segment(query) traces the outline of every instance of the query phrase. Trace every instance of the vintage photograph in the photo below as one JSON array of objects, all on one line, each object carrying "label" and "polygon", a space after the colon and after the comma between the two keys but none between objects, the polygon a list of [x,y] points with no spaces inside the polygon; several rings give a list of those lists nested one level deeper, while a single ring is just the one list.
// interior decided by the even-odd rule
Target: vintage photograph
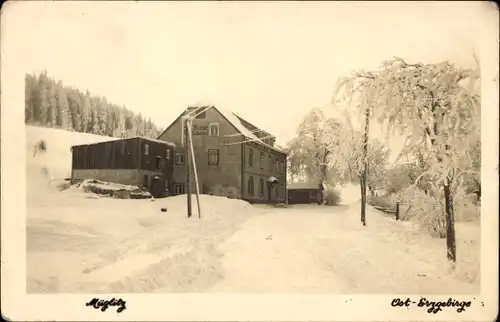
[{"label": "vintage photograph", "polygon": [[[382,4],[398,11],[398,21],[426,16],[425,32],[412,22],[397,27],[365,12],[375,4],[330,3],[331,12],[303,4],[283,5],[284,11],[268,10],[280,6],[244,4],[208,14],[201,5],[165,4],[165,10],[149,11],[147,6],[130,7],[112,16],[104,15],[102,5],[65,4],[65,17],[59,16],[55,5],[31,22],[37,26],[24,35],[26,50],[36,53],[25,72],[25,94],[27,209],[27,293],[234,292],[238,293],[437,294],[480,293],[481,137],[480,62],[472,37],[448,35],[428,9],[439,5],[408,3]],[[351,11],[378,22],[372,29],[351,29]]]},{"label": "vintage photograph", "polygon": [[442,295],[472,295],[481,293],[482,166],[481,111],[499,109],[482,102],[482,55],[478,34],[481,15],[498,9],[489,2],[269,2],[63,2],[24,5],[17,13],[18,23],[31,25],[16,32],[19,59],[23,62],[25,140],[14,143],[25,154],[26,202],[26,294],[98,294],[155,293],[361,295],[413,294]]}]

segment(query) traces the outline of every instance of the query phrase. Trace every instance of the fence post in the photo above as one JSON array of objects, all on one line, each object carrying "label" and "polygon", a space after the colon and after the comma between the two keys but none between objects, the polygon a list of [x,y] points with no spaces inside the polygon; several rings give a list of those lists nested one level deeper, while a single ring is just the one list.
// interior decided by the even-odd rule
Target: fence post
[{"label": "fence post", "polygon": [[399,207],[400,205],[399,201],[397,201],[396,206],[396,221],[400,220],[399,219],[399,211],[400,207]]}]

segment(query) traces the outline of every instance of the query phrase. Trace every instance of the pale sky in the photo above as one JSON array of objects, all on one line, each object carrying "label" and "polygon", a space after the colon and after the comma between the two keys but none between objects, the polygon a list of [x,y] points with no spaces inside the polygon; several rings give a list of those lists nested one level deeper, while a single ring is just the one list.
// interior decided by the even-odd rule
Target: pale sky
[{"label": "pale sky", "polygon": [[480,2],[214,2],[30,2],[24,1],[2,7],[2,35],[6,32],[14,39],[9,50],[16,50],[16,64],[22,65],[23,72],[37,72],[46,69],[50,75],[66,84],[107,97],[110,101],[152,118],[163,129],[188,105],[203,102],[222,106],[237,113],[276,136],[279,144],[285,144],[294,134],[297,123],[310,108],[329,105],[337,79],[353,69],[377,67],[384,60],[398,55],[408,61],[433,62],[447,60],[463,65],[472,65],[474,50],[479,57],[478,35],[484,27],[480,22],[485,16],[485,4]]}]

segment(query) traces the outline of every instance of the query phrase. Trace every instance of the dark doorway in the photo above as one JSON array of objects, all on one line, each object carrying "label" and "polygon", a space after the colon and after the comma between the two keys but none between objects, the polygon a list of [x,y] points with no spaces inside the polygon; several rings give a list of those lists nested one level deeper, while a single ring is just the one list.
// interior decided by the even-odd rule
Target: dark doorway
[{"label": "dark doorway", "polygon": [[272,190],[274,186],[274,184],[270,182],[267,183],[268,200],[270,203],[272,199]]},{"label": "dark doorway", "polygon": [[161,198],[166,196],[165,193],[165,180],[162,178],[158,176],[154,176],[152,181],[151,188],[151,193],[154,198]]},{"label": "dark doorway", "polygon": [[278,179],[272,176],[267,179],[268,195],[268,202],[270,202],[271,203],[273,199],[273,191],[279,181]]}]

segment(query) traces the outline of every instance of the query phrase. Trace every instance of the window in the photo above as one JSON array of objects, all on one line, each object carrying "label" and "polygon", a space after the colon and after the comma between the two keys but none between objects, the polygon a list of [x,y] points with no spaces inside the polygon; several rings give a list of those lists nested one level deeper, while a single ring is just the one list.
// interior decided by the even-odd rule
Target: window
[{"label": "window", "polygon": [[171,154],[171,150],[169,149],[167,149],[166,152],[166,159],[170,159]]},{"label": "window", "polygon": [[279,161],[280,160],[276,159],[276,164],[275,162],[276,166],[276,172],[279,173]]},{"label": "window", "polygon": [[144,153],[145,155],[149,155],[149,145],[147,144],[145,144],[145,148]]},{"label": "window", "polygon": [[169,191],[169,187],[168,182],[169,184],[168,180],[165,180],[165,184],[164,188],[167,193]]},{"label": "window", "polygon": [[264,169],[264,152],[260,152],[260,169]]},{"label": "window", "polygon": [[143,188],[146,188],[147,190],[149,181],[148,179],[148,175],[144,175],[143,178]]},{"label": "window", "polygon": [[253,167],[253,149],[251,148],[249,148],[249,167]]},{"label": "window", "polygon": [[184,153],[178,152],[176,154],[176,164],[182,165],[183,163],[184,165]]},{"label": "window", "polygon": [[265,195],[264,194],[264,187],[265,187],[264,183],[264,179],[261,178],[260,180],[260,184],[259,191],[261,196]]},{"label": "window", "polygon": [[253,176],[249,176],[248,183],[248,193],[249,195],[253,195],[254,193],[254,180]]},{"label": "window", "polygon": [[219,124],[217,123],[210,123],[209,126],[209,136],[219,136]]},{"label": "window", "polygon": [[177,184],[174,184],[174,195],[184,194],[184,185],[179,183],[175,183]]},{"label": "window", "polygon": [[219,150],[217,149],[209,149],[208,152],[208,164],[211,165],[219,165]]},{"label": "window", "polygon": [[161,157],[157,156],[156,159],[156,169],[159,170],[163,167],[162,161],[163,161]]},{"label": "window", "polygon": [[273,164],[271,155],[268,155],[268,161],[269,167],[269,171],[272,171]]},{"label": "window", "polygon": [[199,119],[205,119],[206,117],[206,111],[204,111],[202,112],[195,116],[197,117],[194,118]]},{"label": "window", "polygon": [[280,173],[284,173],[284,163],[282,160],[280,163]]}]

